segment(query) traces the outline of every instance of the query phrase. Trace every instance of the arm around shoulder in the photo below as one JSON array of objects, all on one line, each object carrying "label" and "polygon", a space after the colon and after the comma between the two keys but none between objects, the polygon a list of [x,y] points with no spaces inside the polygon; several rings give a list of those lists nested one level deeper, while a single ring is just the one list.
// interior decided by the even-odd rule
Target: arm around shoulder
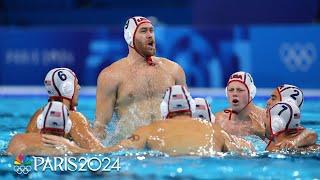
[{"label": "arm around shoulder", "polygon": [[23,142],[23,138],[22,138],[21,134],[17,134],[15,135],[14,135],[10,142],[6,151],[9,155],[16,155],[20,153],[22,151],[27,147]]},{"label": "arm around shoulder", "polygon": [[300,147],[309,146],[315,144],[318,136],[316,132],[305,129],[302,133],[301,133],[293,140],[294,144],[296,147]]},{"label": "arm around shoulder", "polygon": [[42,108],[41,108],[37,110],[33,115],[30,120],[28,125],[27,126],[26,133],[35,132],[39,132],[39,129],[37,127],[37,121],[38,117],[42,111]]},{"label": "arm around shoulder", "polygon": [[221,129],[220,130],[221,134],[223,138],[224,143],[223,147],[223,151],[226,152],[235,152],[240,154],[245,153],[250,153],[255,152],[255,149],[253,145],[249,142],[244,139],[241,138],[233,135],[228,134],[227,132]]},{"label": "arm around shoulder", "polygon": [[71,112],[70,115],[70,119],[71,119],[73,123],[72,128],[70,132],[72,139],[74,140],[76,144],[80,145],[81,148],[88,149],[98,149],[103,148],[103,146],[100,142],[93,134],[91,131],[91,129],[89,123],[85,117],[79,112]]},{"label": "arm around shoulder", "polygon": [[222,111],[220,112],[215,113],[215,123],[219,124],[220,126],[225,119],[226,121],[226,117],[227,118],[225,113]]}]

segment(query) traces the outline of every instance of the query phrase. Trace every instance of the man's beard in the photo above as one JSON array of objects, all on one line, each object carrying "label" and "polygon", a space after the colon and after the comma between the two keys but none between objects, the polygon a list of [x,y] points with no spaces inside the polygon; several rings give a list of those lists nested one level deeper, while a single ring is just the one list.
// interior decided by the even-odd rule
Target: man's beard
[{"label": "man's beard", "polygon": [[138,41],[135,47],[135,50],[140,54],[145,57],[154,56],[156,52],[156,50],[155,45],[151,50],[150,47],[147,45],[145,45],[139,42]]}]

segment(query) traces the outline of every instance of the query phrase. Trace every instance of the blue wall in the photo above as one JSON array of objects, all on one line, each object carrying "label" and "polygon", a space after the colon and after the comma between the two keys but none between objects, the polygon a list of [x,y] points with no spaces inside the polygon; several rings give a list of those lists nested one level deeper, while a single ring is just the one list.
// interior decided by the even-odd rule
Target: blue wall
[{"label": "blue wall", "polygon": [[[320,52],[320,26],[310,25],[296,25],[278,26],[262,26],[202,27],[180,26],[172,27],[162,26],[156,27],[157,55],[165,57],[178,62],[185,70],[187,77],[187,82],[190,87],[223,87],[231,73],[240,70],[251,72],[258,87],[274,87],[282,83],[292,83],[304,88],[320,88],[319,58]],[[0,85],[42,85],[45,74],[53,67],[65,66],[71,68],[78,74],[81,85],[96,85],[96,79],[100,71],[111,63],[127,54],[127,46],[123,38],[122,29],[101,27],[81,28],[65,28],[34,27],[32,28],[0,28]]]},{"label": "blue wall", "polygon": [[141,0],[45,0],[0,0],[0,23],[8,25],[89,25],[111,25],[121,27],[124,21],[129,17],[137,15],[157,17],[162,23],[173,25],[222,25],[246,24],[279,23],[311,23],[320,18],[319,9],[319,0],[163,0],[159,1]]},{"label": "blue wall", "polygon": [[252,53],[252,68],[253,76],[256,80],[257,86],[274,87],[281,83],[289,83],[308,88],[319,88],[320,86],[320,26],[308,25],[297,25],[289,27],[283,26],[270,27],[264,26],[254,27],[250,28],[250,41]]}]

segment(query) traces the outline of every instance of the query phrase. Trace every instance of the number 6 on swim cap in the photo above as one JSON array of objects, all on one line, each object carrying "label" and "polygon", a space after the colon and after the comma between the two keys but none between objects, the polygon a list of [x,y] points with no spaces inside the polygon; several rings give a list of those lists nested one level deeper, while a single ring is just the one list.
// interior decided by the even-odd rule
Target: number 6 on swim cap
[{"label": "number 6 on swim cap", "polygon": [[77,80],[75,73],[71,70],[67,68],[56,68],[51,70],[46,74],[45,81],[44,80],[45,87],[48,93],[49,97],[61,97],[70,100],[72,100],[74,95],[75,90],[76,78]]}]

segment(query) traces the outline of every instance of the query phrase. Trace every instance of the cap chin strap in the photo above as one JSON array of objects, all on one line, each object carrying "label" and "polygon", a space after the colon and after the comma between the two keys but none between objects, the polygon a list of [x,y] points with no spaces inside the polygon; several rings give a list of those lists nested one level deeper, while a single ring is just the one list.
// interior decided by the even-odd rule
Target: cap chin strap
[{"label": "cap chin strap", "polygon": [[148,65],[152,66],[156,65],[155,64],[152,59],[151,56],[145,56],[141,53],[139,52],[137,48],[133,47],[133,48],[140,56],[144,57],[146,62],[147,62]]},{"label": "cap chin strap", "polygon": [[230,113],[229,115],[229,119],[230,121],[233,113],[237,115],[241,113],[252,101],[254,99],[252,99],[239,111],[230,110],[228,109],[224,110],[225,113]]},{"label": "cap chin strap", "polygon": [[287,130],[281,130],[283,131],[279,131],[279,132],[275,134],[271,134],[269,138],[268,137],[269,141],[265,149],[266,150],[267,150],[271,143],[274,142],[275,142],[275,138],[286,131]]},{"label": "cap chin strap", "polygon": [[227,109],[224,110],[225,113],[229,113],[229,118],[228,118],[230,121],[233,113],[237,115],[238,113],[235,111]]},{"label": "cap chin strap", "polygon": [[239,114],[251,103],[253,99],[251,99],[238,113]]},{"label": "cap chin strap", "polygon": [[146,59],[147,64],[151,66],[154,66],[155,64],[152,59],[151,56],[147,56]]},{"label": "cap chin strap", "polygon": [[306,129],[302,127],[298,127],[298,128],[289,129],[280,131],[274,134],[271,134],[269,138],[269,140],[270,140],[265,149],[267,149],[271,143],[271,142],[275,142],[275,138],[279,136],[284,133],[285,133],[291,130],[296,130],[298,132]]},{"label": "cap chin strap", "polygon": [[306,129],[302,127],[299,127],[295,128],[285,129],[276,133],[271,135],[270,138],[271,139],[273,139],[281,134],[286,133],[292,131],[297,131],[298,132],[303,130]]}]

